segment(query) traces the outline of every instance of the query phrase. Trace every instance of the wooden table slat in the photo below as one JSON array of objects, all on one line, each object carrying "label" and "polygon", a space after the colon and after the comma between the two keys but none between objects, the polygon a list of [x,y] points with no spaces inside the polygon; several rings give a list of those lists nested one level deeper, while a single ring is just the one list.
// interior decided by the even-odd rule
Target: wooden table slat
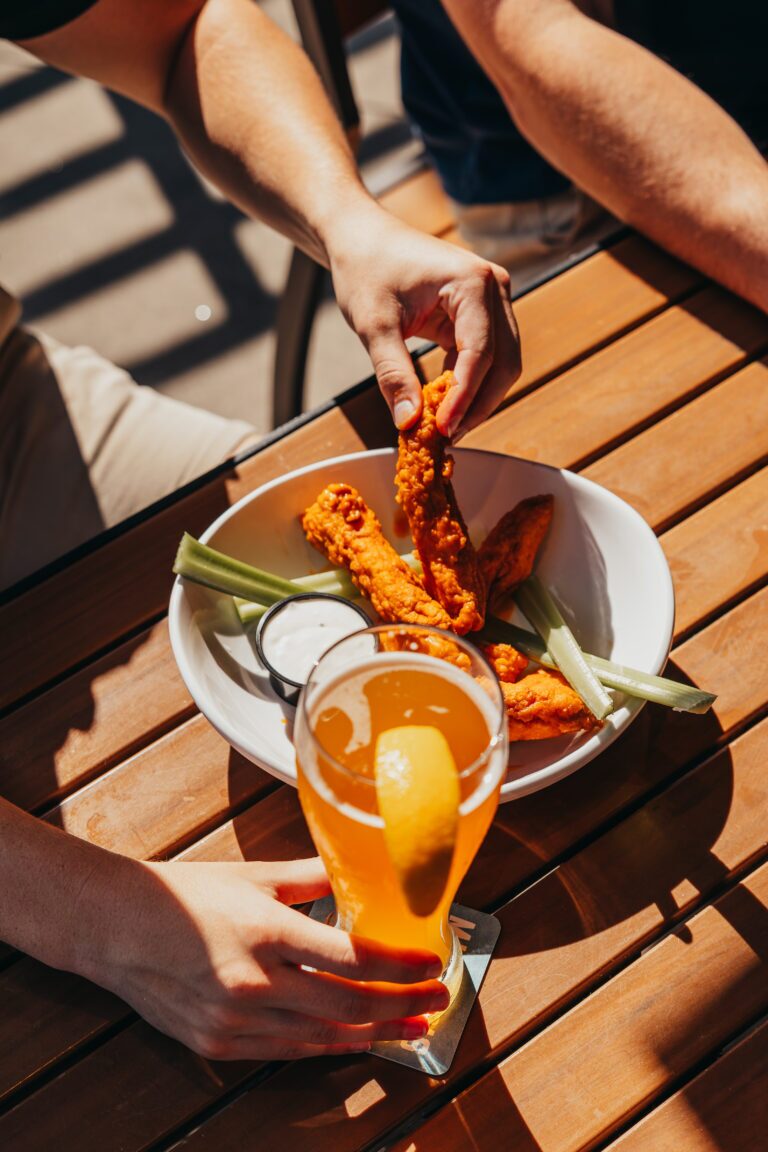
[{"label": "wooden table slat", "polygon": [[702,1073],[612,1144],[606,1152],[699,1152],[754,1152],[765,1144],[768,1122],[768,1022],[748,1035]]},{"label": "wooden table slat", "polygon": [[726,375],[768,344],[768,319],[722,290],[710,287],[689,298],[683,306],[673,306],[533,392],[523,396],[468,435],[462,443],[573,469],[601,454]]},{"label": "wooden table slat", "polygon": [[68,793],[149,743],[194,714],[196,709],[178,671],[170,647],[166,620],[144,632],[0,721],[0,794],[26,810],[37,809]]},{"label": "wooden table slat", "polygon": [[[582,475],[609,488],[638,510],[659,533],[766,462],[768,458],[768,363],[758,362],[748,366],[584,469]],[[691,467],[692,459],[701,462],[699,467]]]},{"label": "wooden table slat", "polygon": [[676,601],[675,638],[680,639],[753,589],[763,584],[768,573],[768,468],[764,468],[665,533],[660,539],[673,576]]},{"label": "wooden table slat", "polygon": [[[474,1013],[457,1056],[452,1078],[465,1074],[487,1054],[509,1048],[662,932],[663,928],[766,850],[762,814],[768,791],[763,765],[768,749],[767,720],[733,743],[500,910],[502,932],[496,958],[481,993],[482,1011]],[[196,1059],[178,1044],[170,1058],[168,1045],[144,1024],[135,1024],[71,1067],[0,1120],[0,1144],[13,1145],[23,1132],[30,1152],[56,1140],[61,1125],[79,1118],[82,1152],[105,1148],[114,1113],[129,1109],[139,1065],[142,1069],[142,1108],[132,1111],[130,1132],[121,1130],[121,1152],[137,1152],[206,1106],[215,1094],[208,1079],[200,1078]],[[337,1063],[338,1075],[324,1076],[329,1062],[316,1065],[309,1083],[305,1065],[289,1066],[239,1100],[215,1123],[218,1148],[243,1147],[244,1132],[260,1132],[261,1148],[290,1147],[300,1136],[302,1149],[355,1149],[426,1103],[436,1090],[433,1081],[386,1062],[357,1061]],[[344,1116],[349,1093],[361,1093],[373,1075],[384,1091],[384,1100],[350,1126],[322,1125],[317,1112],[322,1097],[322,1116]],[[98,1094],[89,1093],[86,1086],[98,1083]]]},{"label": "wooden table slat", "polygon": [[279,786],[275,779],[234,750],[199,714],[62,802],[45,817],[49,822],[105,848],[139,859],[162,858],[200,835],[245,802],[255,800]]},{"label": "wooden table slat", "polygon": [[[519,396],[645,321],[698,287],[703,282],[699,274],[660,251],[647,241],[631,236],[600,252],[516,300],[514,309],[520,331],[523,360],[523,373],[507,394],[508,399]],[[424,373],[432,377],[441,371],[442,355],[436,349],[421,360]]]}]

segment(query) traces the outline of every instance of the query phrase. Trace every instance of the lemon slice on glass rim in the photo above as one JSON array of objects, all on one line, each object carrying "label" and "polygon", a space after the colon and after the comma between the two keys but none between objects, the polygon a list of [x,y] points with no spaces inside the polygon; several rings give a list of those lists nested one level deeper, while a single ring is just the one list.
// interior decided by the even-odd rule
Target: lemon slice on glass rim
[{"label": "lemon slice on glass rim", "polygon": [[375,752],[375,779],[379,811],[384,823],[384,838],[391,861],[410,910],[417,916],[425,917],[434,912],[444,895],[454,854],[460,803],[459,775],[453,755],[444,735],[433,726],[407,725],[385,730],[377,737]]}]

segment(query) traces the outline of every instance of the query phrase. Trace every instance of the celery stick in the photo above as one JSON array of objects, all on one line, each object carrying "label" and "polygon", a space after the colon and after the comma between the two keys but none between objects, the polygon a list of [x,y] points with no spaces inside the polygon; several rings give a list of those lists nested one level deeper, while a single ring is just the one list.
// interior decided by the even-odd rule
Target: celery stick
[{"label": "celery stick", "polygon": [[538,632],[556,662],[559,669],[593,714],[601,720],[613,711],[613,701],[588,664],[581,649],[550,595],[536,576],[531,576],[518,587],[514,595],[520,608]]},{"label": "celery stick", "polygon": [[258,622],[267,611],[268,605],[258,604],[236,597],[235,596],[234,601],[236,609],[242,625],[246,627]]},{"label": "celery stick", "polygon": [[300,577],[294,579],[294,583],[301,585],[303,590],[337,595],[347,599],[353,600],[359,598],[360,594],[355,586],[346,570],[333,570]]},{"label": "celery stick", "polygon": [[173,568],[174,573],[218,591],[259,603],[269,605],[302,590],[299,585],[230,557],[202,544],[186,532],[180,543]]},{"label": "celery stick", "polygon": [[[673,680],[637,670],[585,652],[584,659],[605,687],[617,690],[629,695],[664,705],[675,710],[703,714],[709,710],[717,697],[692,686],[681,684]],[[510,644],[536,662],[555,669],[556,663],[539,637],[504,620],[492,616],[487,618],[485,626],[478,636],[482,642]]]}]

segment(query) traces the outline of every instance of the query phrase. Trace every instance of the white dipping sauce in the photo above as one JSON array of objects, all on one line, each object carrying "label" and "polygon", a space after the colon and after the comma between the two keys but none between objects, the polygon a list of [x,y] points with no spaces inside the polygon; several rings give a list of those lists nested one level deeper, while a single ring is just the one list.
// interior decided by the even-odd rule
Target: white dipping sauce
[{"label": "white dipping sauce", "polygon": [[319,596],[288,601],[272,615],[261,635],[261,646],[267,661],[280,676],[299,684],[304,684],[318,659],[335,642],[365,627],[365,622],[353,607],[333,599]]}]

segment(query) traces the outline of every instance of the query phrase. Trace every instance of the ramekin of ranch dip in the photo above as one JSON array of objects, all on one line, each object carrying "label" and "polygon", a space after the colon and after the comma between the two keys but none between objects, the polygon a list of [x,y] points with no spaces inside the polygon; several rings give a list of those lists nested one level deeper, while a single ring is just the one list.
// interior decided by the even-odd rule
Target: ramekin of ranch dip
[{"label": "ramekin of ranch dip", "polygon": [[260,620],[255,636],[255,643],[259,657],[270,676],[270,681],[277,694],[289,704],[295,705],[302,689],[317,661],[337,641],[353,633],[369,627],[372,621],[361,607],[333,594],[308,592],[290,596],[273,605]]}]

